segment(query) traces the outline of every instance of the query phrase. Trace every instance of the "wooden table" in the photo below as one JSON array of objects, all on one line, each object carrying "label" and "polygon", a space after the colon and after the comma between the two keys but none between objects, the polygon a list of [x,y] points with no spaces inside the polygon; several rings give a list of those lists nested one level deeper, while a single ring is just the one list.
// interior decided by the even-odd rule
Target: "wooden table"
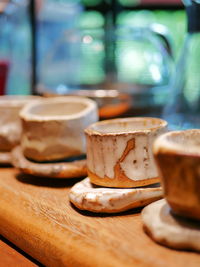
[{"label": "wooden table", "polygon": [[[104,215],[81,212],[72,207],[68,200],[68,191],[75,180],[49,180],[40,177],[36,178],[20,175],[15,169],[1,169],[0,176],[0,233],[17,246],[46,266],[63,267],[78,266],[101,266],[120,267],[124,266],[128,267],[136,266],[169,267],[173,266],[180,267],[200,267],[200,254],[192,252],[176,251],[162,246],[153,242],[144,232],[139,210],[133,210],[125,213],[108,216]],[[21,257],[15,250],[1,242],[1,257],[5,257],[3,266],[12,266],[12,262],[16,260],[15,266],[37,266],[37,263],[31,262],[30,259]]]},{"label": "wooden table", "polygon": [[28,255],[19,249],[7,240],[1,236],[0,237],[0,267],[6,267],[4,266],[15,267],[35,267],[42,266],[41,264],[37,262]]}]

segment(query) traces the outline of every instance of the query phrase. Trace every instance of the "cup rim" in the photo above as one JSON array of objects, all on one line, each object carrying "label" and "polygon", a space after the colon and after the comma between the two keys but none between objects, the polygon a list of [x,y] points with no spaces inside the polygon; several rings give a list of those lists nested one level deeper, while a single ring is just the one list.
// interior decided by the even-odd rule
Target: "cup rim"
[{"label": "cup rim", "polygon": [[199,147],[200,149],[200,144],[198,145],[194,145],[190,147],[183,141],[182,143],[176,142],[173,138],[173,137],[182,136],[188,133],[189,133],[188,138],[192,138],[192,133],[198,133],[200,138],[200,129],[187,129],[189,130],[171,131],[163,134],[156,138],[156,139],[153,144],[153,152],[155,155],[159,153],[166,154],[173,154],[185,156],[189,156],[200,157],[200,152]]},{"label": "cup rim", "polygon": [[34,101],[42,99],[41,98],[41,96],[31,95],[4,95],[0,96],[0,108],[3,107],[20,107],[26,104],[30,101]]},{"label": "cup rim", "polygon": [[[31,121],[36,121],[40,122],[45,121],[63,121],[77,119],[88,115],[92,110],[97,109],[97,105],[94,101],[90,99],[85,97],[69,96],[61,96],[59,97],[45,98],[28,104],[21,110],[20,114],[20,118],[23,119]],[[58,104],[61,103],[78,103],[86,105],[84,106],[86,107],[76,113],[68,115],[45,115],[45,116],[38,114],[31,113],[32,109],[38,106],[54,104]]]},{"label": "cup rim", "polygon": [[[123,136],[133,134],[145,134],[156,131],[159,129],[166,127],[167,127],[168,122],[164,120],[159,118],[149,117],[132,117],[128,118],[118,118],[96,122],[92,124],[84,130],[85,134],[91,136]],[[129,123],[135,122],[142,121],[145,120],[157,121],[161,124],[154,127],[147,127],[147,129],[141,129],[128,131],[112,132],[105,132],[97,130],[94,128],[96,127],[108,124],[114,124],[118,122],[124,122]]]}]

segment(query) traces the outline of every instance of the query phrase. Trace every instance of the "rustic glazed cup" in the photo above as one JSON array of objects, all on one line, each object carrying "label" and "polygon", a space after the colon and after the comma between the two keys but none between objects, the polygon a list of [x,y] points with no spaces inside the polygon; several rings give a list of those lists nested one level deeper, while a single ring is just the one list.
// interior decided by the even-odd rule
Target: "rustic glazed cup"
[{"label": "rustic glazed cup", "polygon": [[65,96],[65,97],[48,98],[36,103],[28,105],[22,110],[20,114],[22,122],[23,130],[21,145],[24,155],[28,158],[37,161],[46,161],[59,160],[70,157],[77,156],[85,153],[85,144],[84,129],[92,123],[98,120],[97,106],[94,101],[86,98],[80,97]]},{"label": "rustic glazed cup", "polygon": [[166,121],[156,118],[141,118],[129,118],[108,120],[95,123],[88,127],[85,131],[87,143],[87,159],[88,175],[92,183],[103,186],[114,187],[136,187],[143,186],[155,183],[159,181],[157,169],[154,160],[152,150],[152,143],[157,136],[166,131],[167,123]]},{"label": "rustic glazed cup", "polygon": [[0,151],[4,152],[8,152],[20,142],[21,135],[22,131],[20,119],[19,114],[20,111],[24,106],[25,105],[31,101],[40,99],[41,97],[36,96],[14,95],[8,95],[4,96],[0,96]]},{"label": "rustic glazed cup", "polygon": [[160,170],[162,179],[162,182],[166,199],[173,211],[175,213],[184,217],[200,220],[200,130],[190,130],[170,132],[163,135],[158,138],[155,142],[153,148],[154,154]]}]

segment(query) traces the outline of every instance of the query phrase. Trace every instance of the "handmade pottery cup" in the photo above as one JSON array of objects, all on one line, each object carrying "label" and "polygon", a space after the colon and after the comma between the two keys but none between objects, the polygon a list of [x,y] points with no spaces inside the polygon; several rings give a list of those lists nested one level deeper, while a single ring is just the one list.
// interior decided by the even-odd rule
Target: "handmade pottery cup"
[{"label": "handmade pottery cup", "polygon": [[171,207],[173,212],[184,217],[200,220],[200,130],[194,130],[176,131],[167,133],[159,137],[155,142],[153,146],[153,151],[160,170],[164,192],[165,197],[167,201]]},{"label": "handmade pottery cup", "polygon": [[8,152],[20,142],[21,135],[22,131],[20,119],[19,114],[20,111],[24,106],[25,105],[31,101],[36,100],[42,98],[38,96],[15,95],[7,95],[5,96],[0,96],[0,151],[4,152]]},{"label": "handmade pottery cup", "polygon": [[22,121],[23,131],[21,143],[23,152],[26,157],[36,161],[46,161],[59,160],[70,157],[77,156],[85,153],[85,144],[84,129],[92,123],[98,121],[97,105],[93,100],[81,97],[64,96],[65,97],[48,98],[26,106],[21,112],[20,115]]},{"label": "handmade pottery cup", "polygon": [[152,143],[157,136],[166,131],[167,123],[166,121],[156,118],[142,118],[132,118],[116,119],[98,122],[91,125],[85,130],[87,145],[87,159],[88,175],[92,183],[103,186],[114,187],[136,187],[143,186],[159,182],[158,172],[154,160],[152,150]]}]

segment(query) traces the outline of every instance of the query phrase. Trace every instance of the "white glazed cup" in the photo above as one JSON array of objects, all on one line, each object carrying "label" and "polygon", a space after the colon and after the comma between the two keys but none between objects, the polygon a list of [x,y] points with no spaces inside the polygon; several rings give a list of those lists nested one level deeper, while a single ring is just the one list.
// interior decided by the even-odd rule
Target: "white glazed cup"
[{"label": "white glazed cup", "polygon": [[36,161],[46,161],[59,160],[70,157],[80,155],[85,153],[85,142],[84,129],[89,125],[97,121],[98,119],[98,112],[96,103],[93,100],[81,97],[64,96],[62,97],[48,98],[36,103],[31,104],[26,106],[20,113],[23,129],[21,144],[23,152],[26,157]]},{"label": "white glazed cup", "polygon": [[166,121],[156,118],[142,118],[129,118],[108,120],[95,123],[88,127],[85,131],[87,143],[87,162],[88,174],[92,183],[103,186],[114,187],[136,187],[143,186],[159,182],[158,172],[154,160],[152,150],[152,145],[155,138],[166,131],[167,123]]},{"label": "white glazed cup", "polygon": [[31,101],[36,100],[42,98],[38,96],[24,95],[6,95],[4,96],[0,96],[0,151],[4,152],[8,152],[14,147],[20,143],[20,140],[22,131],[20,119],[19,114],[20,110],[28,103]]}]

